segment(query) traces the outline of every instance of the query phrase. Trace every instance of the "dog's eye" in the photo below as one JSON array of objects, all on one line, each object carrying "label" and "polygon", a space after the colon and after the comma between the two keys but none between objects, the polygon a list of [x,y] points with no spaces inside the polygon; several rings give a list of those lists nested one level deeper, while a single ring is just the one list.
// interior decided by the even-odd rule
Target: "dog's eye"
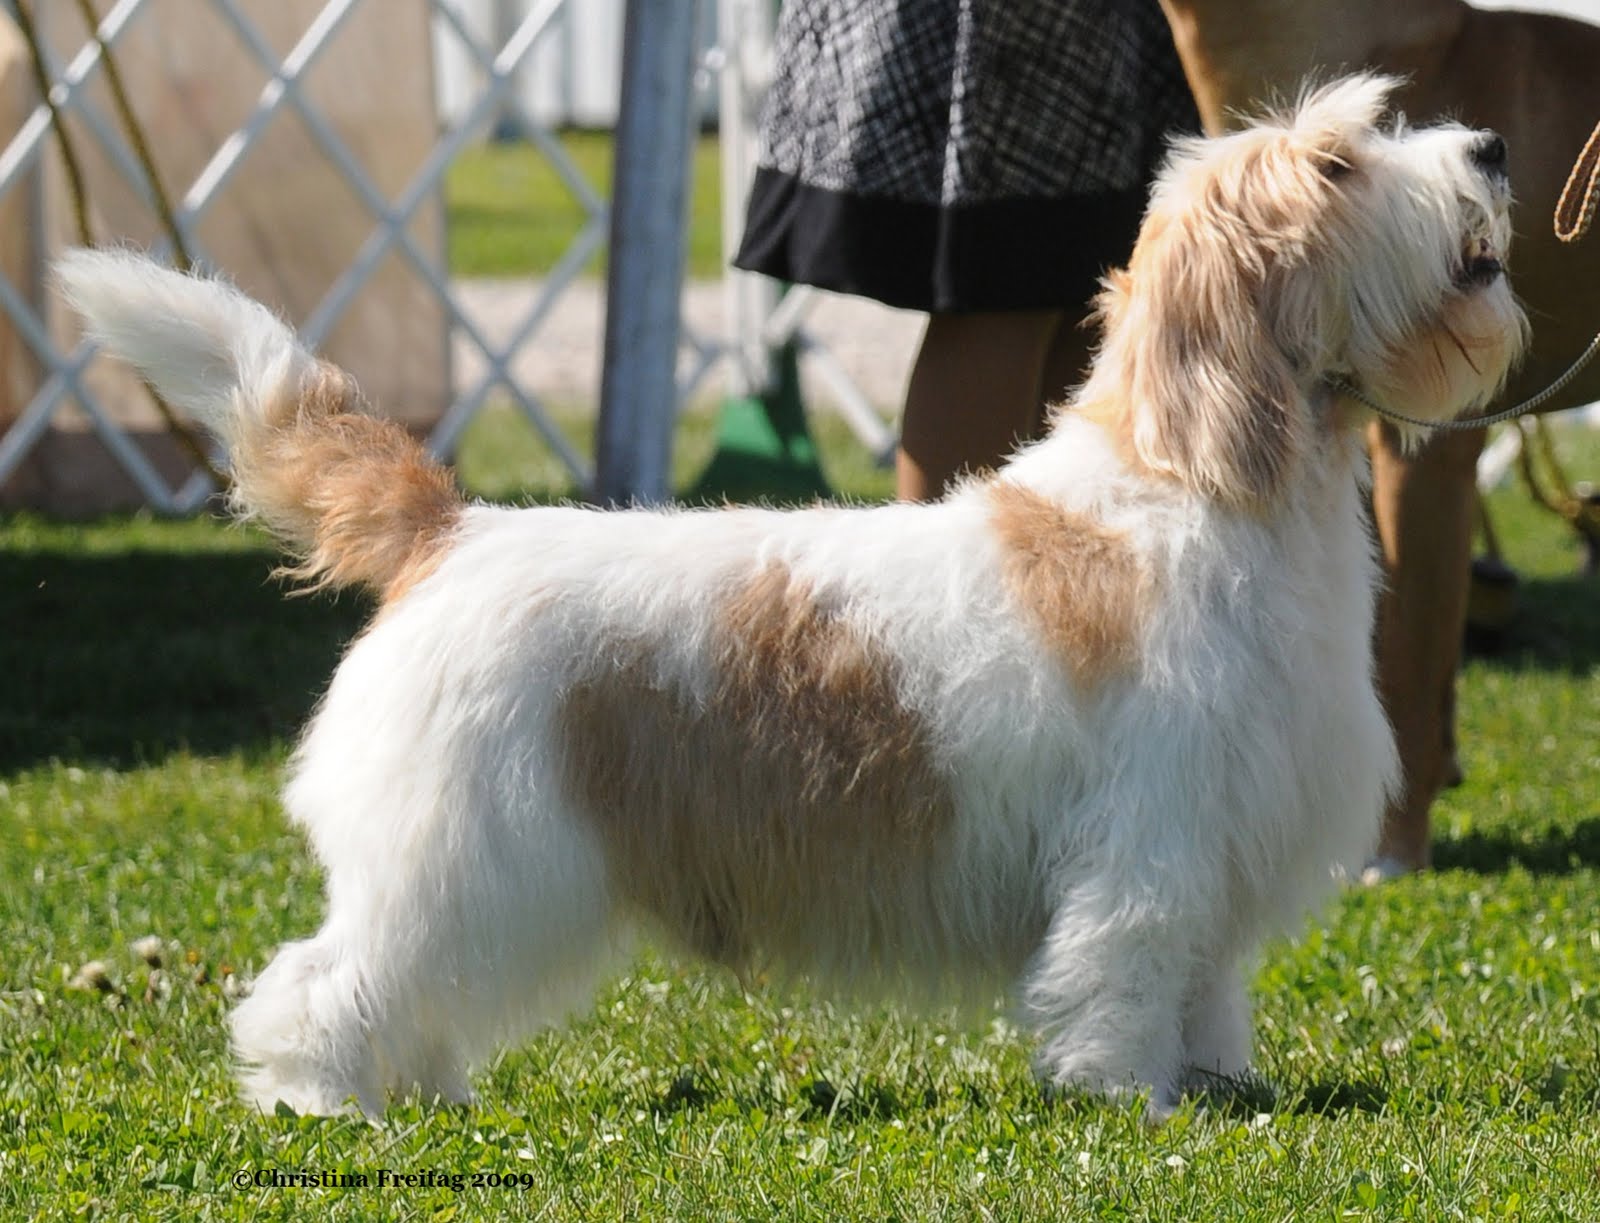
[{"label": "dog's eye", "polygon": [[1347,157],[1329,153],[1323,156],[1319,162],[1319,169],[1323,176],[1330,181],[1339,181],[1353,174],[1355,167],[1352,161]]}]

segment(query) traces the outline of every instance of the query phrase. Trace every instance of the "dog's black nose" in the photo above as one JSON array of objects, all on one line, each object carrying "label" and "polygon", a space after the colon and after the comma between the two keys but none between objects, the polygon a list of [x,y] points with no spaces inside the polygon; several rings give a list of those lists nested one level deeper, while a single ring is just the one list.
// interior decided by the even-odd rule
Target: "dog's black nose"
[{"label": "dog's black nose", "polygon": [[1508,166],[1508,152],[1506,142],[1497,132],[1485,132],[1475,141],[1470,150],[1471,159],[1482,169],[1487,172],[1505,174]]}]

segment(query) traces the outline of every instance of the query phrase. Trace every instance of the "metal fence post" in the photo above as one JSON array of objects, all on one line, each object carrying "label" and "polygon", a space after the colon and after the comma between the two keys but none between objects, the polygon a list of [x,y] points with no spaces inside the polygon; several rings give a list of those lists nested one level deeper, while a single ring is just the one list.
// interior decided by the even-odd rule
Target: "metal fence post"
[{"label": "metal fence post", "polygon": [[669,497],[671,441],[677,408],[676,367],[680,328],[680,301],[685,254],[697,4],[680,0],[628,0],[625,17],[621,100],[616,131],[605,336],[594,495],[600,503],[659,502]]}]

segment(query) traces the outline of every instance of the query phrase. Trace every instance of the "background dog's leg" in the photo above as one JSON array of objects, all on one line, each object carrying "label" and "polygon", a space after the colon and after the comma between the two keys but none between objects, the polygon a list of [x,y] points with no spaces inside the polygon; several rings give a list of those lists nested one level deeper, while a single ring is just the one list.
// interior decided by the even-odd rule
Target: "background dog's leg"
[{"label": "background dog's leg", "polygon": [[1426,868],[1431,856],[1429,808],[1451,773],[1453,695],[1465,622],[1472,532],[1475,464],[1484,438],[1481,430],[1437,436],[1413,457],[1401,454],[1395,434],[1385,425],[1371,430],[1374,518],[1389,579],[1379,601],[1376,644],[1381,695],[1393,723],[1404,775],[1402,796],[1387,810],[1380,840],[1378,867],[1391,872]]}]

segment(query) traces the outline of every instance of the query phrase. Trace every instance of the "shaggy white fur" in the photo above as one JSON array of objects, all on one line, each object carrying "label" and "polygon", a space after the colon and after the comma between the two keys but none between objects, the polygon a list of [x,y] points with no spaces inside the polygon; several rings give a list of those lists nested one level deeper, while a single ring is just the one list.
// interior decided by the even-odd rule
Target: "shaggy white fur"
[{"label": "shaggy white fur", "polygon": [[466,1099],[471,1063],[586,1000],[596,975],[639,922],[734,966],[779,966],[857,990],[879,985],[941,996],[1009,982],[1046,1080],[1172,1104],[1193,1075],[1244,1071],[1252,1038],[1244,975],[1264,934],[1294,920],[1328,888],[1332,867],[1363,862],[1397,771],[1390,733],[1371,682],[1372,557],[1362,515],[1361,409],[1326,388],[1335,372],[1434,420],[1491,397],[1523,343],[1524,324],[1503,275],[1509,190],[1482,132],[1378,125],[1392,81],[1357,76],[1308,93],[1296,108],[1223,138],[1180,142],[1160,176],[1131,266],[1107,280],[1103,343],[1090,379],[1045,439],[937,505],[696,512],[497,508],[462,504],[400,430],[351,412],[351,390],[266,312],[221,283],[179,276],[128,254],[75,252],[60,263],[60,279],[94,335],[229,442],[240,512],[264,516],[327,582],[364,581],[384,597],[380,613],[347,653],[295,756],[284,802],[326,868],[328,917],[313,938],[283,946],[232,1019],[248,1095],[265,1108],[380,1113],[393,1090]]}]

